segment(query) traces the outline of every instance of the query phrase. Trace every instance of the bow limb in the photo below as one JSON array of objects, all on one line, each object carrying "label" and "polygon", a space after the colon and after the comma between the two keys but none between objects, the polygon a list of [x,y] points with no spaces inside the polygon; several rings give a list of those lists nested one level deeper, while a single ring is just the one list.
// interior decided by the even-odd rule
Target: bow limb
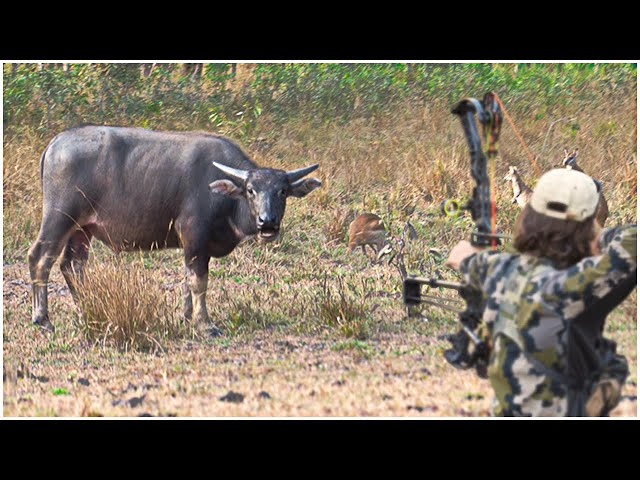
[{"label": "bow limb", "polygon": [[[503,235],[496,234],[496,220],[495,193],[492,180],[495,176],[495,160],[502,117],[500,109],[493,93],[489,93],[484,96],[482,103],[472,98],[466,98],[457,103],[452,110],[460,119],[469,150],[471,175],[475,183],[471,197],[463,208],[470,211],[475,227],[471,235],[471,242],[474,246],[487,247],[495,247]],[[430,295],[421,294],[420,287],[423,283],[431,287],[443,287],[457,290],[467,306],[464,311],[457,311],[462,328],[455,334],[447,336],[453,347],[445,351],[445,359],[458,368],[466,368],[475,367],[480,376],[486,378],[489,347],[475,332],[481,321],[484,305],[481,293],[473,290],[466,285],[440,281],[432,278],[409,277],[404,280],[403,287],[404,301],[407,306],[426,303],[450,310],[456,311],[454,306]],[[475,114],[482,124],[487,147],[486,156],[482,148],[481,139],[475,124]],[[488,171],[489,165],[491,176]]]}]

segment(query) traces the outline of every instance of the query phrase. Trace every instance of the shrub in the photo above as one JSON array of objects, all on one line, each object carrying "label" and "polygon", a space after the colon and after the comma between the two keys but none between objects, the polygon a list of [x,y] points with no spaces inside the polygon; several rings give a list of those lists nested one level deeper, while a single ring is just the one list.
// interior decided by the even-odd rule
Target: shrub
[{"label": "shrub", "polygon": [[111,345],[123,350],[153,351],[162,348],[163,340],[180,336],[185,329],[181,324],[177,301],[162,285],[159,279],[153,276],[153,271],[145,269],[142,262],[126,263],[118,259],[88,263],[82,279],[76,278],[78,294],[78,303],[82,314],[76,319],[76,325],[80,332],[89,340],[102,345]]}]

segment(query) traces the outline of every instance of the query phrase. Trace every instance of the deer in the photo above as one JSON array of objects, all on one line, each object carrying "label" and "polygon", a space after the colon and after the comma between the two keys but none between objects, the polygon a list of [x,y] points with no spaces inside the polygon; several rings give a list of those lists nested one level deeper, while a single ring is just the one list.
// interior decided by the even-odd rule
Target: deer
[{"label": "deer", "polygon": [[[608,217],[609,213],[608,205],[604,194],[601,190],[598,206],[596,212],[596,220],[602,228],[603,227]],[[572,169],[580,172],[585,173],[577,164],[578,148],[574,149],[570,154],[568,149],[564,147],[563,153],[565,154],[561,165],[567,168]],[[600,182],[596,182],[600,189]]]},{"label": "deer", "polygon": [[377,255],[387,243],[386,234],[386,230],[379,216],[371,213],[364,213],[357,216],[351,223],[349,227],[349,236],[348,251],[352,252],[356,247],[360,246],[364,254],[367,255],[366,248],[367,244],[374,252]]},{"label": "deer", "polygon": [[522,210],[528,203],[532,193],[532,189],[526,185],[526,183],[522,180],[516,166],[509,166],[509,172],[504,178],[505,181],[510,181],[513,191],[513,198],[512,203],[517,204]]}]

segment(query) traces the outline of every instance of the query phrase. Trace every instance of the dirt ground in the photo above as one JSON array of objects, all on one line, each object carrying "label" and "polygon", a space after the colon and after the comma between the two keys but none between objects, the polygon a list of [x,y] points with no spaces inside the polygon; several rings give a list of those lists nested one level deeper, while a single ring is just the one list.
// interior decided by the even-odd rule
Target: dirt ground
[{"label": "dirt ground", "polygon": [[[58,328],[54,334],[44,334],[29,321],[30,285],[26,265],[17,263],[3,267],[3,385],[4,389],[3,404],[5,417],[72,417],[91,416],[124,417],[152,416],[179,417],[488,417],[490,413],[491,391],[488,381],[479,379],[473,371],[456,370],[443,359],[442,351],[448,345],[434,336],[417,333],[379,333],[365,342],[347,341],[324,335],[292,335],[273,328],[244,335],[171,341],[164,351],[155,353],[119,352],[113,348],[88,344],[76,335],[69,318],[75,311],[71,297],[58,269],[54,269],[50,286],[50,304],[52,319]],[[630,362],[631,374],[623,390],[623,399],[611,416],[637,417],[636,334],[630,335],[628,328],[616,330],[614,320],[610,333]],[[636,307],[636,293],[613,313],[629,315]]]},{"label": "dirt ground", "polygon": [[[5,67],[12,93],[10,120],[3,125],[3,292],[2,296],[3,414],[10,417],[152,416],[207,417],[299,416],[314,417],[488,417],[492,388],[472,371],[455,370],[442,356],[449,344],[439,338],[460,328],[454,313],[424,307],[426,319],[408,318],[401,298],[401,272],[460,282],[460,274],[442,265],[447,252],[476,228],[467,211],[456,217],[441,214],[444,199],[457,199],[464,205],[473,191],[468,145],[458,119],[451,114],[450,96],[465,84],[463,96],[482,94],[476,81],[489,82],[488,69],[459,68],[454,65],[425,70],[419,94],[383,99],[388,95],[387,72],[377,80],[364,69],[355,78],[377,86],[363,98],[355,84],[336,97],[353,91],[353,108],[329,97],[338,71],[291,70],[305,86],[318,74],[318,90],[299,91],[287,72],[253,73],[252,64],[238,64],[236,79],[222,92],[219,74],[186,84],[168,71],[137,86],[122,83],[118,68],[61,76],[55,70]],[[259,165],[288,170],[319,163],[314,175],[323,185],[303,199],[289,200],[279,239],[263,246],[247,240],[228,256],[210,261],[206,301],[210,316],[224,334],[214,339],[199,327],[180,323],[183,251],[122,252],[117,258],[96,240],[91,245],[89,266],[94,267],[93,287],[78,289],[95,300],[81,318],[55,262],[49,286],[49,313],[57,332],[47,335],[31,324],[31,288],[26,259],[42,221],[41,155],[50,140],[66,127],[87,122],[187,131],[203,130],[227,135]],[[490,88],[499,90],[510,118],[501,129],[498,160],[489,169],[496,196],[496,230],[510,236],[519,211],[511,184],[503,180],[510,166],[517,167],[526,185],[533,186],[542,171],[562,166],[563,148],[580,149],[579,166],[603,185],[610,211],[606,226],[637,224],[637,69],[602,66],[525,68],[515,64],[492,69]],[[607,319],[606,332],[629,362],[630,373],[614,416],[637,416],[637,295],[636,291]],[[383,220],[393,252],[381,263],[347,248],[349,224],[360,213],[375,213]],[[129,352],[94,340],[115,333],[133,333]],[[137,337],[163,348],[141,353]],[[108,319],[91,332],[91,312]],[[79,102],[59,102],[73,91]],[[210,104],[219,92],[222,105]],[[272,101],[260,100],[270,90]],[[438,292],[452,299],[456,292]]]}]

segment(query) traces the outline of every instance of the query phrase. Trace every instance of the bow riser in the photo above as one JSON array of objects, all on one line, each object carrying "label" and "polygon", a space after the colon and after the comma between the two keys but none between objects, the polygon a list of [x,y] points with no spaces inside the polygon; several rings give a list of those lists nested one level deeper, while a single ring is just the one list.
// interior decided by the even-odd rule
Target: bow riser
[{"label": "bow riser", "polygon": [[[491,169],[493,173],[493,161],[497,152],[497,142],[500,131],[502,115],[493,93],[489,93],[484,96],[482,105],[477,99],[465,98],[453,107],[452,112],[460,118],[470,154],[470,172],[475,183],[471,197],[463,208],[469,210],[476,228],[471,235],[471,243],[476,246],[486,247],[498,245],[502,236],[495,232],[495,200],[492,190],[491,179],[487,170],[488,162],[482,148],[481,140],[475,122],[476,113],[481,123],[488,144],[487,153],[492,162]],[[445,357],[454,367],[466,369],[474,366],[480,376],[486,378],[489,346],[476,335],[475,330],[480,323],[484,307],[481,295],[464,285],[416,277],[411,277],[404,280],[403,290],[405,304],[409,306],[421,303],[426,303],[453,310],[450,305],[435,301],[433,297],[421,294],[420,285],[425,284],[431,287],[455,288],[466,304],[465,311],[458,312],[462,328],[457,334],[447,336],[453,348],[445,351]],[[469,341],[474,345],[470,351]]]},{"label": "bow riser", "polygon": [[472,197],[463,208],[469,210],[475,225],[475,231],[471,236],[471,243],[476,246],[485,247],[492,245],[491,210],[491,189],[490,178],[487,171],[487,159],[483,153],[479,134],[476,125],[474,116],[476,113],[483,126],[488,122],[490,115],[485,112],[480,102],[476,99],[467,98],[460,101],[451,111],[459,116],[467,142],[470,155],[471,165],[470,171],[475,184],[472,191]]}]

